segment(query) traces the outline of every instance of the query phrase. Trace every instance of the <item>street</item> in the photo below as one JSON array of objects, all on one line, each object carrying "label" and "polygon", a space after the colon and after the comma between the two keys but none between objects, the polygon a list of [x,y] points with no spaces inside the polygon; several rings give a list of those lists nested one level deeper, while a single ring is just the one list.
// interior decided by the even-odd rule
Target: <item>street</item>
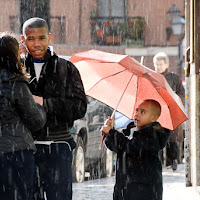
[{"label": "street", "polygon": [[73,200],[112,200],[113,190],[114,185],[115,181],[115,177],[113,175],[112,177],[93,180],[85,181],[82,183],[73,183]]},{"label": "street", "polygon": [[[185,187],[184,168],[184,164],[180,164],[175,172],[172,171],[172,169],[163,168],[163,200],[184,200],[188,199],[195,200],[199,200],[200,198],[200,194],[197,194],[192,187]],[[114,186],[115,178],[113,175],[111,178],[106,178],[93,180],[85,181],[82,183],[73,183],[73,200],[112,200],[113,186]]]}]

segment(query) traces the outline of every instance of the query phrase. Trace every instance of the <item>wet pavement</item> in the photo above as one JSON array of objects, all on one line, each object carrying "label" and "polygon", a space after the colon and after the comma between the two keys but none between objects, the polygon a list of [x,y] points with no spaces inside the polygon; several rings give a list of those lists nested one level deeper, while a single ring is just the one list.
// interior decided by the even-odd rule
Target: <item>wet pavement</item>
[{"label": "wet pavement", "polygon": [[199,194],[195,191],[193,187],[186,187],[185,184],[185,175],[184,164],[179,164],[177,170],[173,172],[172,169],[163,168],[163,200],[200,200],[200,194]]},{"label": "wet pavement", "polygon": [[113,175],[112,177],[93,180],[85,181],[82,183],[73,183],[73,200],[112,200],[113,190],[114,185],[115,181],[115,177]]},{"label": "wet pavement", "polygon": [[[163,200],[184,200],[188,199],[193,200],[199,200],[200,198],[200,194],[196,194],[198,193],[191,187],[185,187],[185,179],[184,164],[179,164],[177,170],[173,172],[172,169],[163,168],[163,173]],[[113,177],[100,179],[85,181],[82,183],[73,183],[73,200],[110,200],[114,199],[112,197],[113,189],[115,181],[115,176],[111,176]]]}]

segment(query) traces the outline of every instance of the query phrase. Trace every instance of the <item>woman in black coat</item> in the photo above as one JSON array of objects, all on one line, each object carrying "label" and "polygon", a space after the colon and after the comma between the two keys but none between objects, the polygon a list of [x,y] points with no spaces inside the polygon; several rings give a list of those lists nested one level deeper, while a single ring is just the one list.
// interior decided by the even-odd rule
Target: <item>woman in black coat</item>
[{"label": "woman in black coat", "polygon": [[31,132],[42,128],[46,121],[46,115],[42,107],[35,102],[28,87],[28,83],[24,69],[20,62],[19,49],[19,43],[13,35],[5,32],[0,34],[0,200],[32,200],[32,192],[35,168],[34,153],[36,150]]}]

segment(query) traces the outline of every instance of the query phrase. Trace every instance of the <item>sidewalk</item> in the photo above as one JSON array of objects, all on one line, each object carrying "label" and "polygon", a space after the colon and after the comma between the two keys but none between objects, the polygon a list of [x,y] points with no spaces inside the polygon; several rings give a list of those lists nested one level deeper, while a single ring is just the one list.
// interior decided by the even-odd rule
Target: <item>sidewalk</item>
[{"label": "sidewalk", "polygon": [[184,164],[179,164],[177,170],[173,172],[172,169],[163,168],[163,200],[189,200],[187,199],[194,200],[200,200],[200,194],[197,193],[193,187],[186,187],[185,184],[185,177]]},{"label": "sidewalk", "polygon": [[[171,169],[163,168],[163,200],[200,200],[200,194],[197,193],[193,187],[185,187],[185,179],[184,164],[179,164],[177,169],[174,173]],[[114,183],[115,183],[115,176],[108,178],[97,179],[93,180],[85,181],[82,183],[73,183],[73,200],[112,200]]]}]

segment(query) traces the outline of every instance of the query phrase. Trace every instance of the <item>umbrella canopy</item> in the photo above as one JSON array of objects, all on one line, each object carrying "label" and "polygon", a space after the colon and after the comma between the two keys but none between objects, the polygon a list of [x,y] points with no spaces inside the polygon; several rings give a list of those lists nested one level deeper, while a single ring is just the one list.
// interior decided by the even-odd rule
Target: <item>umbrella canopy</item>
[{"label": "umbrella canopy", "polygon": [[95,50],[92,50],[75,54],[69,60],[73,62],[79,71],[83,82],[86,94],[97,99],[120,112],[129,118],[133,120],[135,109],[142,100],[149,99],[153,99],[159,102],[162,110],[161,115],[158,120],[163,127],[173,130],[180,124],[187,120],[187,116],[185,114],[184,107],[179,96],[174,93],[168,84],[164,76],[144,66],[129,56],[125,55],[113,54]]},{"label": "umbrella canopy", "polygon": [[115,112],[115,122],[114,120],[115,127],[116,129],[125,128],[126,128],[129,123],[133,121],[133,120],[130,119],[124,115],[119,112]]}]

